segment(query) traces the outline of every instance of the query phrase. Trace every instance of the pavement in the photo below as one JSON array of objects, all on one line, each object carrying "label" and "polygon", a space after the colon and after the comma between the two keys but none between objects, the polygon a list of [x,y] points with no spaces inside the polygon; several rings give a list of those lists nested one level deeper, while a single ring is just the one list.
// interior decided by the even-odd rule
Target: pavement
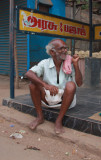
[{"label": "pavement", "polygon": [[[77,104],[75,108],[68,110],[64,117],[63,121],[63,125],[68,128],[71,128],[80,131],[98,136],[100,136],[101,138],[101,116],[99,115],[101,112],[101,88],[99,87],[93,88],[89,88],[81,87],[77,89]],[[5,98],[2,103],[3,103],[4,106],[12,107],[22,112],[36,116],[36,111],[31,100],[31,98],[29,94],[23,94],[25,95],[16,96],[15,99]],[[57,116],[58,116],[59,111],[58,109],[54,109],[44,108],[43,106],[43,111],[45,119],[52,122],[55,122]]]},{"label": "pavement", "polygon": [[[42,136],[49,137],[53,138],[68,144],[75,144],[83,150],[90,152],[88,153],[93,153],[99,156],[101,156],[101,138],[100,140],[98,136],[96,136],[77,131],[73,129],[69,129],[65,127],[64,126],[65,131],[66,132],[60,135],[56,135],[54,131],[54,123],[50,122],[45,120],[45,122],[37,127],[38,128],[34,131],[33,132],[41,134]],[[27,127],[30,122],[36,118],[28,114],[23,113],[14,109],[15,108],[10,108],[2,106],[0,108],[0,116],[8,121],[9,121],[20,124],[22,126],[23,126]]]}]

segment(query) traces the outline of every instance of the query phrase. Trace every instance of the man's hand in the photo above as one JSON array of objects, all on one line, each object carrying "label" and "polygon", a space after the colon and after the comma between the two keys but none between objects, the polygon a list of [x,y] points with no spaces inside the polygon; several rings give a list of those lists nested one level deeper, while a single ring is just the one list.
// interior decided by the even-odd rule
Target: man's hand
[{"label": "man's hand", "polygon": [[74,55],[73,55],[72,59],[72,63],[75,65],[77,65],[79,60],[79,56],[76,54]]},{"label": "man's hand", "polygon": [[57,93],[58,95],[58,88],[56,86],[45,84],[44,89],[45,87],[45,89],[50,91],[50,95],[53,96],[54,94],[54,97]]},{"label": "man's hand", "polygon": [[72,60],[73,66],[74,64],[75,74],[75,78],[76,82],[79,87],[81,86],[83,82],[82,77],[81,71],[80,71],[78,63],[79,59],[79,57],[76,53],[74,56],[73,54]]}]

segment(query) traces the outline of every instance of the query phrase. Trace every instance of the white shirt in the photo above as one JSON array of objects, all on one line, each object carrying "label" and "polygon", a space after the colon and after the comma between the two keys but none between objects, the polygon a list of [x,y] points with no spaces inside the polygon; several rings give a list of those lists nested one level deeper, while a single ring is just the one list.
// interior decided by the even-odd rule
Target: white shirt
[{"label": "white shirt", "polygon": [[[57,83],[57,74],[55,65],[52,58],[47,58],[49,59],[45,59],[38,63],[38,65],[36,65],[29,70],[34,71],[32,72],[36,73],[37,76],[40,77],[42,76],[43,77],[43,81],[44,81],[49,84],[52,85],[56,86],[60,89],[64,89],[67,82],[71,81],[75,82],[75,71],[72,63],[72,73],[68,75],[63,72],[62,68],[63,64],[61,66],[59,74],[59,83]],[[76,95],[75,95],[70,108],[74,107],[76,104]]]}]

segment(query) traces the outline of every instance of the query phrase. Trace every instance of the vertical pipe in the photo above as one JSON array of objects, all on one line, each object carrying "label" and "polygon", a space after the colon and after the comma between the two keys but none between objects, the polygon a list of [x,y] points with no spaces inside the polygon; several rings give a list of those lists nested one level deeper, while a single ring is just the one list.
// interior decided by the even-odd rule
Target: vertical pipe
[{"label": "vertical pipe", "polygon": [[[31,35],[27,34],[27,72],[29,70],[30,66],[30,36]],[[27,8],[31,8],[31,1],[29,0],[27,0]]]},{"label": "vertical pipe", "polygon": [[[27,34],[27,72],[29,70],[30,66],[30,36],[31,35]],[[29,8],[33,8],[37,9],[37,6],[38,0],[35,0],[35,2],[34,6],[31,6],[31,0],[27,0],[27,7]]]},{"label": "vertical pipe", "polygon": [[30,66],[30,36],[31,35],[27,34],[27,72],[29,70]]},{"label": "vertical pipe", "polygon": [[89,18],[90,30],[90,34],[89,47],[90,52],[89,56],[92,57],[92,0],[89,0]]},{"label": "vertical pipe", "polygon": [[38,0],[35,0],[35,9],[37,9]]},{"label": "vertical pipe", "polygon": [[[72,39],[72,43],[71,47],[72,45],[71,52],[73,56],[75,53],[75,41],[76,40]],[[77,2],[73,1],[73,20],[75,20],[75,17],[76,5],[75,3]]]},{"label": "vertical pipe", "polygon": [[14,0],[10,0],[10,5],[9,12],[10,10],[9,15],[9,46],[10,60],[10,98],[14,98]]}]

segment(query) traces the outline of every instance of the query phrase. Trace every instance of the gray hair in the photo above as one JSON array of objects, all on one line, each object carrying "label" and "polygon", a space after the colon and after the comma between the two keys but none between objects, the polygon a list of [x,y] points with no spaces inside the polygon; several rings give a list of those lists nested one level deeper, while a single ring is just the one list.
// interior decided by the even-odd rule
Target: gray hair
[{"label": "gray hair", "polygon": [[49,43],[50,44],[46,45],[45,49],[46,47],[46,53],[50,55],[50,50],[54,50],[55,51],[54,47],[55,47],[53,44]]}]

